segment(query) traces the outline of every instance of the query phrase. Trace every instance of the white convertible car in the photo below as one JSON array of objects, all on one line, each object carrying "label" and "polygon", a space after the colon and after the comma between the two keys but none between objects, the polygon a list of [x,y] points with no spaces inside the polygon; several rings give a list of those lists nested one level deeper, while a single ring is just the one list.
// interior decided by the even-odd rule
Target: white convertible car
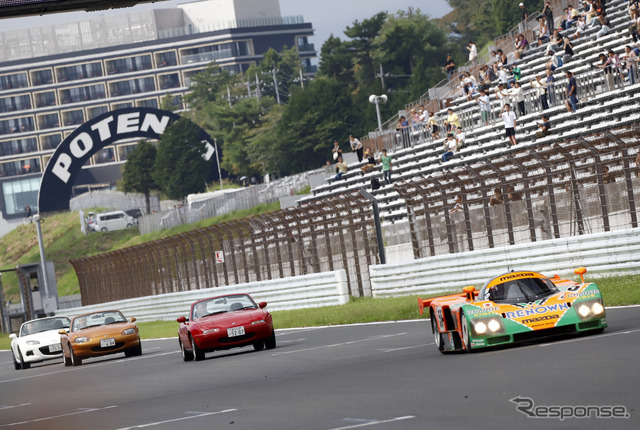
[{"label": "white convertible car", "polygon": [[16,370],[24,369],[28,369],[32,363],[58,358],[62,358],[62,351],[59,330],[64,329],[69,329],[70,325],[70,319],[65,316],[55,316],[28,321],[22,324],[17,335],[14,333],[10,335],[14,366]]}]

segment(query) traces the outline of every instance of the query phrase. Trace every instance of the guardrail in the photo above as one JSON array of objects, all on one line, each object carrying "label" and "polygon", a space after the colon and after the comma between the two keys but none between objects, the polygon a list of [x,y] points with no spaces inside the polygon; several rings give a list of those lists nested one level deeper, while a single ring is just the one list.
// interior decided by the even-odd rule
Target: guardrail
[{"label": "guardrail", "polygon": [[588,279],[598,276],[621,274],[640,274],[640,228],[602,233],[564,238],[484,250],[480,251],[457,253],[453,259],[450,255],[435,256],[393,265],[381,265],[369,266],[373,297],[385,297],[420,294],[434,294],[463,288],[468,285],[482,286],[490,276],[514,270],[534,270],[549,276],[556,274],[563,276],[572,275],[575,268],[584,267],[588,269]]},{"label": "guardrail", "polygon": [[126,317],[135,317],[138,321],[173,320],[180,316],[188,316],[191,303],[204,298],[235,293],[249,293],[256,302],[267,301],[269,311],[297,309],[346,304],[350,299],[345,269],[335,271],[243,284],[142,297],[73,308],[58,310],[55,314],[73,316],[106,309],[119,309]]}]

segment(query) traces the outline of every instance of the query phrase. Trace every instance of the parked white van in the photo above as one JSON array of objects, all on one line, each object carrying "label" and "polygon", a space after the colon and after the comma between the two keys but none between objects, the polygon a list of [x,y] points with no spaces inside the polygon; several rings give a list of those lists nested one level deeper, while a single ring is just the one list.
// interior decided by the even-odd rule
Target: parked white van
[{"label": "parked white van", "polygon": [[112,231],[132,227],[135,223],[134,218],[124,213],[126,212],[120,211],[114,211],[99,213],[96,217],[96,223],[94,227],[95,231]]}]

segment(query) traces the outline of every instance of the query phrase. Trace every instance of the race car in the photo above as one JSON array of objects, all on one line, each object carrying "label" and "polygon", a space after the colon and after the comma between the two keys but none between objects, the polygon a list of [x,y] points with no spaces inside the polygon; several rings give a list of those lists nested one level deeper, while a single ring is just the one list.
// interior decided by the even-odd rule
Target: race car
[{"label": "race car", "polygon": [[15,370],[25,369],[29,369],[32,363],[59,358],[62,354],[62,349],[59,336],[58,331],[70,327],[70,319],[65,316],[57,316],[31,320],[23,323],[17,334],[10,334],[13,362]]},{"label": "race car", "polygon": [[511,272],[492,278],[477,292],[473,286],[464,287],[463,293],[427,299],[418,298],[420,315],[428,309],[436,346],[440,352],[469,351],[503,345],[526,342],[549,337],[587,332],[594,333],[602,332],[607,325],[602,295],[596,284],[584,281],[585,268],[579,268],[574,272],[581,277],[581,282],[562,279],[556,274],[552,279],[532,271]]}]

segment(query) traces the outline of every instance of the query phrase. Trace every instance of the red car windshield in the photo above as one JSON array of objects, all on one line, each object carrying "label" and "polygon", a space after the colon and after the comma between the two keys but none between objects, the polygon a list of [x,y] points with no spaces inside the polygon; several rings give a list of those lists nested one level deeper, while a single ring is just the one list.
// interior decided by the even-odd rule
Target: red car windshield
[{"label": "red car windshield", "polygon": [[192,315],[191,319],[194,320],[207,316],[247,309],[253,309],[257,308],[256,303],[247,295],[242,294],[238,295],[232,295],[213,298],[195,303],[192,309]]}]

